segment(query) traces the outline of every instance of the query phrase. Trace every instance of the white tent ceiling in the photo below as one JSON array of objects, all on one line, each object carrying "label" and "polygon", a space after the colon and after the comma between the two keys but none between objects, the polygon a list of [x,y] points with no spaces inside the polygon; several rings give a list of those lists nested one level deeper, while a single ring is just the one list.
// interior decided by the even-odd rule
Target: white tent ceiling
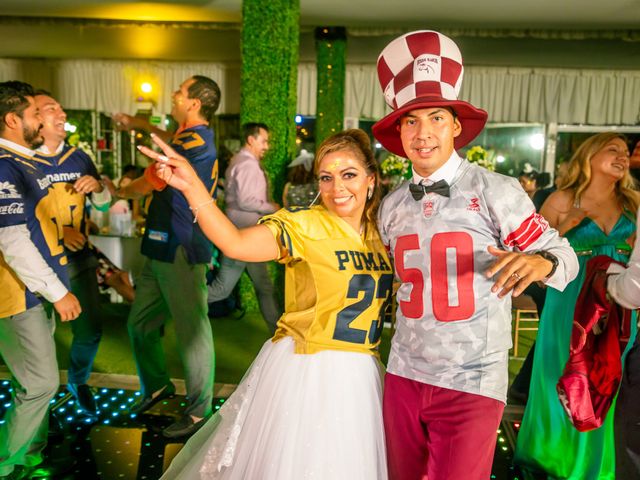
[{"label": "white tent ceiling", "polygon": [[[301,61],[315,61],[313,27],[327,25],[346,26],[348,30],[348,61],[352,63],[373,63],[382,47],[395,35],[416,28],[442,29],[456,38],[469,65],[515,65],[590,68],[611,68],[634,69],[640,67],[640,0],[538,0],[534,1],[474,0],[442,1],[420,0],[301,0]],[[160,59],[190,61],[239,62],[241,0],[196,0],[143,2],[127,1],[71,0],[1,0],[0,5],[0,34],[5,41],[0,42],[0,57]]]},{"label": "white tent ceiling", "polygon": [[[533,1],[519,0],[508,2],[501,0],[460,0],[454,1],[426,0],[300,0],[302,25],[389,26],[415,26],[426,23],[438,26],[457,27],[535,28],[540,29],[552,28],[605,29],[636,28],[640,27],[640,2],[636,0],[537,0]],[[212,21],[227,22],[240,20],[241,0],[185,0],[171,1],[163,0],[147,2],[120,0],[111,1],[91,0],[2,0],[0,7],[0,14],[54,17],[80,17],[128,20],[192,21]]]}]

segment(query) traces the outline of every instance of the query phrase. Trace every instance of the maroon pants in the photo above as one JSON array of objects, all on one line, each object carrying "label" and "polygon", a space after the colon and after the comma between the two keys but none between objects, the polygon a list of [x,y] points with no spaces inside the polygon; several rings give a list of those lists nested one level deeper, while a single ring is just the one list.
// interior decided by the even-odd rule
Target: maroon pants
[{"label": "maroon pants", "polygon": [[497,400],[482,396],[429,385],[387,373],[385,378],[383,407],[389,475],[390,480],[450,480],[454,479],[485,480],[490,477],[498,429],[505,405]]}]

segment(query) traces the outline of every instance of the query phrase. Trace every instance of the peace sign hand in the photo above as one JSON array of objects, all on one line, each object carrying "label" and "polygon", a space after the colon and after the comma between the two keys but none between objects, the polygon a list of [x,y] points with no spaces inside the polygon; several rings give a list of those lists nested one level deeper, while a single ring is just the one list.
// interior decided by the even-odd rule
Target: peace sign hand
[{"label": "peace sign hand", "polygon": [[156,162],[153,166],[158,177],[172,187],[184,192],[193,186],[199,179],[193,168],[187,159],[177,153],[157,135],[151,134],[152,141],[161,148],[163,154],[156,152],[145,146],[138,146],[138,150]]}]

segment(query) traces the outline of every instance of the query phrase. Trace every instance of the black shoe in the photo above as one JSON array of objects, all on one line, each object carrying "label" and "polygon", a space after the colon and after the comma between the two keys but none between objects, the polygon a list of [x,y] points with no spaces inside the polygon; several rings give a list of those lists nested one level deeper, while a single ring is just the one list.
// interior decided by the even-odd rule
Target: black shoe
[{"label": "black shoe", "polygon": [[175,387],[171,382],[163,387],[155,397],[149,396],[144,397],[140,398],[131,405],[129,412],[135,414],[139,414],[149,409],[158,402],[175,394]]},{"label": "black shoe", "polygon": [[162,431],[163,435],[168,438],[175,438],[192,435],[194,433],[206,423],[207,418],[203,418],[195,423],[190,415],[185,415]]},{"label": "black shoe", "polygon": [[97,405],[93,393],[87,384],[81,384],[67,383],[67,389],[75,398],[79,407],[89,414],[94,416],[97,415]]},{"label": "black shoe", "polygon": [[31,480],[45,479],[49,479],[69,473],[76,467],[77,463],[72,457],[63,457],[54,459],[50,458],[45,459],[42,463],[33,467],[25,469],[23,478],[27,478]]}]

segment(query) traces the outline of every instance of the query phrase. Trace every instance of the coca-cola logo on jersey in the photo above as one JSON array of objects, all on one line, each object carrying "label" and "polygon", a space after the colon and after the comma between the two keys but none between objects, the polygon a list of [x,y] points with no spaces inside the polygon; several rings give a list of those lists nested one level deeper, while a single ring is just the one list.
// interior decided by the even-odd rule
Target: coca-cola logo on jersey
[{"label": "coca-cola logo on jersey", "polygon": [[19,214],[23,214],[24,212],[24,205],[23,203],[13,202],[12,204],[0,206],[0,215]]}]

